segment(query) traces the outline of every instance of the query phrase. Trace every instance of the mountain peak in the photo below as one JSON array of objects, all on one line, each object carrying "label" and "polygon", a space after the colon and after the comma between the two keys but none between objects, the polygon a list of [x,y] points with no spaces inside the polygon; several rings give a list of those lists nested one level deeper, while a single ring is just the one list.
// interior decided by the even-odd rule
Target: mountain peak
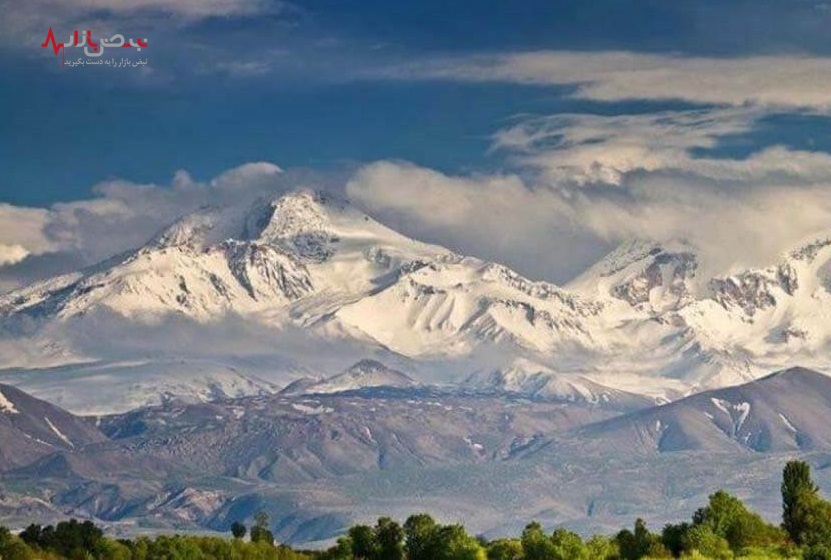
[{"label": "mountain peak", "polygon": [[150,242],[147,247],[163,249],[173,247],[188,247],[201,249],[207,246],[221,241],[223,237],[233,237],[235,232],[228,230],[228,220],[225,215],[229,211],[210,206],[204,206],[196,211],[182,216],[174,222],[161,230]]},{"label": "mountain peak", "polygon": [[284,394],[295,394],[300,393],[311,394],[332,393],[376,387],[387,387],[404,388],[416,386],[416,381],[403,373],[388,367],[378,361],[370,359],[362,359],[341,373],[317,383],[306,383],[293,387],[284,389]]},{"label": "mountain peak", "polygon": [[639,239],[623,243],[592,267],[569,284],[568,288],[579,293],[624,301],[633,306],[642,307],[658,312],[675,308],[693,297],[692,283],[698,268],[698,261],[694,248],[683,241],[660,243],[649,240]]},{"label": "mountain peak", "polygon": [[350,372],[358,374],[366,374],[370,373],[394,371],[386,366],[382,363],[372,359],[366,358],[357,362],[347,369],[347,372]]},{"label": "mountain peak", "polygon": [[817,381],[831,384],[831,378],[821,372],[808,368],[799,366],[792,367],[777,371],[759,380],[761,382],[767,380],[772,380],[776,379],[781,380],[799,381],[812,382]]},{"label": "mountain peak", "polygon": [[258,202],[248,218],[246,225],[246,231],[251,237],[265,240],[275,238],[279,239],[305,232],[325,229],[331,225],[327,206],[332,203],[326,196],[319,192],[311,189],[300,189],[270,200],[262,200]]},{"label": "mountain peak", "polygon": [[280,246],[302,257],[317,261],[326,260],[332,253],[331,244],[339,240],[332,222],[331,212],[344,209],[344,205],[337,205],[327,196],[319,192],[307,189],[301,189],[265,203],[261,203],[249,215],[246,221],[244,231],[246,236],[268,244]]}]

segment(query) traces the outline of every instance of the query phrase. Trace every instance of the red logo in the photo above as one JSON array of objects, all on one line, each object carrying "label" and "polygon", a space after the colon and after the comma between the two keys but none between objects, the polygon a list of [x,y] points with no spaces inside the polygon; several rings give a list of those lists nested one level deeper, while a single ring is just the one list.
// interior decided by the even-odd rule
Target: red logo
[{"label": "red logo", "polygon": [[107,48],[134,48],[138,51],[149,46],[147,38],[141,39],[131,39],[127,40],[123,35],[119,34],[114,35],[108,39],[102,38],[97,43],[93,41],[91,30],[87,30],[85,34],[80,34],[76,29],[67,42],[57,42],[51,25],[45,39],[41,46],[43,48],[51,46],[56,56],[60,50],[62,53],[62,64],[65,64],[65,48],[83,48],[87,58],[97,58],[101,57]]}]

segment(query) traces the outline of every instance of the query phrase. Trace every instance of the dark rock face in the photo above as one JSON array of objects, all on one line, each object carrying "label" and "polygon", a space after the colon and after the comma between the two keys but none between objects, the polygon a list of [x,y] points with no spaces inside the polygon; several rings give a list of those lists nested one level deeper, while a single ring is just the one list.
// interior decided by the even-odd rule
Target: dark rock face
[{"label": "dark rock face", "polygon": [[650,254],[652,261],[641,274],[615,286],[612,290],[612,296],[630,303],[632,306],[648,303],[650,299],[650,293],[657,288],[663,288],[666,294],[675,298],[677,304],[691,296],[689,287],[689,283],[695,276],[698,264],[694,254],[685,252],[674,253],[666,252],[659,248],[655,248]]},{"label": "dark rock face", "polygon": [[757,311],[775,306],[777,302],[775,293],[775,289],[780,289],[786,294],[792,296],[798,288],[798,280],[796,272],[790,265],[784,264],[771,270],[759,271],[746,271],[731,277],[713,279],[710,284],[714,299],[720,304],[727,309],[734,307],[741,308],[748,316],[753,316]]}]

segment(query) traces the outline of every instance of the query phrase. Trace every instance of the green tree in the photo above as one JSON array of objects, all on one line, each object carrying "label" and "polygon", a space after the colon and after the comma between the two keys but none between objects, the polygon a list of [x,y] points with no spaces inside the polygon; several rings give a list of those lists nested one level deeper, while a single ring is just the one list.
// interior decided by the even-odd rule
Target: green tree
[{"label": "green tree", "polygon": [[436,553],[432,560],[487,560],[486,552],[477,539],[469,535],[461,525],[450,525],[446,526],[439,526],[433,536],[433,544],[431,547]]},{"label": "green tree", "polygon": [[523,558],[521,541],[514,539],[498,539],[488,544],[486,548],[486,552],[488,560],[519,560]]},{"label": "green tree", "polygon": [[231,524],[230,530],[234,538],[240,539],[244,538],[247,531],[246,526],[238,521],[236,521]]},{"label": "green tree", "polygon": [[349,529],[348,535],[352,544],[352,551],[353,557],[357,560],[372,560],[376,557],[377,553],[376,549],[377,545],[375,538],[375,534],[372,528],[366,525],[356,525]]},{"label": "green tree", "polygon": [[6,527],[0,527],[0,557],[4,560],[33,560],[35,555],[22,539],[14,535]]},{"label": "green tree", "polygon": [[662,529],[661,541],[670,553],[675,557],[679,557],[684,549],[684,538],[691,525],[688,523],[684,522],[679,524],[668,524]]},{"label": "green tree", "polygon": [[595,560],[590,557],[588,549],[580,536],[575,533],[562,528],[557,528],[550,538],[553,545],[553,555],[550,560]]},{"label": "green tree", "polygon": [[405,549],[407,560],[432,560],[434,536],[437,526],[435,521],[429,514],[416,514],[409,517],[404,523]]},{"label": "green tree", "polygon": [[620,557],[625,560],[638,560],[648,555],[655,545],[660,542],[660,538],[656,535],[654,535],[649,532],[643,519],[638,518],[635,523],[634,532],[625,529],[621,531],[616,535],[615,540],[619,549]]},{"label": "green tree", "polygon": [[617,559],[620,555],[618,547],[614,540],[605,536],[595,535],[585,543],[589,553],[589,557],[593,560],[612,560]]},{"label": "green tree", "polygon": [[269,529],[269,516],[265,511],[259,510],[254,517],[255,522],[250,531],[250,540],[255,543],[265,543],[268,545],[274,545],[274,534]]},{"label": "green tree", "polygon": [[336,545],[332,547],[320,555],[320,560],[352,560],[353,556],[352,551],[352,542],[350,537],[346,536],[338,538]]},{"label": "green tree", "polygon": [[92,552],[94,557],[99,560],[132,560],[132,554],[129,548],[123,543],[107,538],[103,538],[96,544],[95,548]]},{"label": "green tree", "polygon": [[404,555],[403,542],[404,534],[400,525],[388,517],[381,517],[378,521],[374,531],[374,536],[376,544],[376,556],[377,560],[402,560]]},{"label": "green tree", "polygon": [[824,547],[831,546],[831,503],[821,498],[815,493],[807,492],[803,495],[798,495],[792,510],[792,519],[793,525],[797,530],[794,540],[797,544],[818,550]]},{"label": "green tree", "polygon": [[818,493],[818,488],[811,479],[810,467],[805,461],[789,461],[783,471],[783,480],[781,486],[783,505],[783,527],[795,544],[803,544],[804,535],[807,529],[805,516],[806,510],[804,506],[805,501],[811,501]]},{"label": "green tree", "polygon": [[410,517],[405,521],[403,528],[405,539],[404,548],[407,560],[487,560],[487,555],[485,550],[475,538],[467,534],[464,528],[460,525],[438,525],[428,514],[418,514]]},{"label": "green tree", "polygon": [[554,545],[543,530],[541,525],[537,522],[531,522],[524,528],[521,538],[522,547],[525,560],[548,560],[554,557],[555,553],[555,549]]},{"label": "green tree", "polygon": [[24,528],[18,536],[28,545],[33,546],[40,546],[43,530],[41,525],[33,523]]},{"label": "green tree", "polygon": [[719,491],[709,497],[708,505],[696,511],[693,517],[693,525],[707,525],[713,533],[727,540],[729,546],[734,552],[738,552],[747,547],[756,547],[782,543],[784,539],[781,531],[765,522],[759,515],[748,510],[740,500],[723,491]]},{"label": "green tree", "polygon": [[726,539],[715,533],[709,525],[701,524],[692,526],[684,536],[684,547],[687,552],[698,552],[709,558],[716,560],[724,560],[733,558],[733,554]]},{"label": "green tree", "polygon": [[831,545],[827,544],[824,545],[820,544],[810,546],[805,549],[802,556],[803,560],[831,560]]}]

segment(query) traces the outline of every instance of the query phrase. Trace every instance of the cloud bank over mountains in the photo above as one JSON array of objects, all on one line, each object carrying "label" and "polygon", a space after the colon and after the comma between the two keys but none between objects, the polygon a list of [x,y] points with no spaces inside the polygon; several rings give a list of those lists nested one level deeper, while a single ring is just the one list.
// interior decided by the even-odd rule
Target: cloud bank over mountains
[{"label": "cloud bank over mountains", "polygon": [[179,216],[205,205],[222,205],[274,195],[302,186],[324,187],[344,194],[372,215],[407,234],[511,266],[532,277],[564,283],[617,244],[628,239],[683,240],[699,249],[707,273],[723,273],[736,266],[764,266],[807,236],[831,227],[831,154],[801,150],[782,145],[764,147],[738,158],[717,153],[722,139],[752,131],[769,112],[760,107],[721,107],[612,115],[570,114],[519,117],[493,135],[492,150],[506,161],[501,171],[452,175],[404,161],[379,161],[360,166],[348,173],[282,169],[267,161],[243,164],[206,181],[194,180],[186,170],[176,172],[169,185],[137,184],[122,178],[95,184],[91,199],[57,204],[45,209],[3,205],[0,256],[3,289],[9,289],[38,275],[31,265],[40,258],[46,275],[55,272],[47,263],[60,261],[60,268],[88,265],[141,244]]}]

